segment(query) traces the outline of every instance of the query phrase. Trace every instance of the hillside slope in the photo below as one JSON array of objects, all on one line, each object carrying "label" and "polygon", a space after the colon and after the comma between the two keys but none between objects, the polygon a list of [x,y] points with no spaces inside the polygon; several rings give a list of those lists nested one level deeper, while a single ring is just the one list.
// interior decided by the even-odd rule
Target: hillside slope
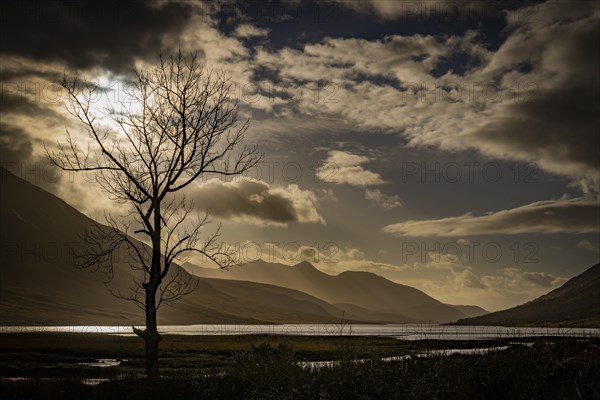
[{"label": "hillside slope", "polygon": [[600,264],[596,264],[579,275],[571,279],[558,288],[532,301],[516,307],[473,318],[459,320],[458,324],[473,325],[540,325],[549,324],[556,325],[579,326],[586,322],[600,326]]},{"label": "hillside slope", "polygon": [[[4,169],[0,169],[0,243],[1,247],[0,282],[0,320],[3,325],[62,325],[117,324],[124,325],[144,323],[143,312],[132,303],[113,297],[104,283],[107,277],[100,272],[75,269],[71,249],[81,246],[81,235],[93,222],[59,198],[16,176]],[[232,323],[281,323],[338,322],[343,310],[311,296],[294,290],[256,283],[194,278],[199,288],[171,307],[163,305],[158,314],[160,324]],[[127,257],[120,254],[115,264],[115,276],[108,286],[114,289],[129,290],[136,276],[127,263]]]}]

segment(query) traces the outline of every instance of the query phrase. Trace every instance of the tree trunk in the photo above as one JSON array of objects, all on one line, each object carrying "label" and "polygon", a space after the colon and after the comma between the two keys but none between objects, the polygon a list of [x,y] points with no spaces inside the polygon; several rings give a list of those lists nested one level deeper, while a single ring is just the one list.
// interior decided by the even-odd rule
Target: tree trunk
[{"label": "tree trunk", "polygon": [[144,335],[145,345],[146,373],[148,380],[156,380],[160,379],[159,370],[158,353],[159,343],[162,339],[157,329],[156,309],[155,305],[156,287],[151,284],[146,288],[146,327]]},{"label": "tree trunk", "polygon": [[161,221],[160,202],[156,200],[159,194],[155,193],[155,200],[153,205],[154,223],[154,230],[152,238],[152,263],[148,282],[145,286],[146,295],[145,302],[146,321],[145,342],[146,370],[148,380],[157,380],[160,378],[159,371],[158,353],[159,343],[162,339],[157,330],[157,319],[156,294],[161,282]]}]

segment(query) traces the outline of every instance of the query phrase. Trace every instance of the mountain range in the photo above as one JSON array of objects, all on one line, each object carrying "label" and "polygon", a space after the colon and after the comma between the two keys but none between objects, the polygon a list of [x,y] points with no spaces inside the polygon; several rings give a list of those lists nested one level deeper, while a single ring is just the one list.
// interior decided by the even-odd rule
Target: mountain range
[{"label": "mountain range", "polygon": [[[244,323],[338,323],[341,318],[359,323],[401,323],[424,322],[444,323],[456,321],[467,324],[512,324],[541,323],[549,321],[589,319],[600,311],[600,269],[597,265],[550,293],[522,306],[491,314],[476,306],[461,306],[445,304],[412,287],[393,282],[373,273],[358,271],[348,271],[335,275],[326,274],[305,261],[292,266],[260,261],[220,271],[190,264],[173,265],[173,270],[190,279],[197,289],[172,306],[162,306],[158,314],[159,324]],[[127,254],[118,254],[114,261],[114,276],[110,279],[100,271],[75,268],[70,249],[82,245],[81,234],[95,222],[60,199],[27,181],[17,177],[5,169],[0,168],[0,325],[120,325],[143,324],[145,314],[133,303],[114,297],[109,289],[127,291],[139,277],[129,266]]]},{"label": "mountain range", "polygon": [[[110,281],[102,272],[74,268],[71,249],[82,244],[81,234],[95,223],[59,198],[28,182],[17,177],[5,169],[1,169],[0,221],[0,242],[2,246],[2,266],[0,270],[0,319],[4,325],[127,324],[143,322],[143,312],[132,303],[114,297],[108,289],[126,292],[137,278],[136,273],[128,266],[128,256],[115,257],[114,275]],[[309,263],[304,262],[292,267],[261,262],[240,271],[242,275],[251,270],[257,275],[249,278],[236,275],[237,271],[231,271],[231,279],[218,279],[224,276],[197,273],[206,269],[196,267],[192,281],[198,288],[173,306],[159,310],[159,322],[163,324],[229,323],[295,323],[338,322],[342,317],[359,322],[446,322],[486,312],[478,308],[465,310],[442,303],[411,287],[399,285],[374,274],[363,272],[346,272],[334,277],[321,272]],[[175,265],[174,269],[187,276],[187,270]],[[267,274],[280,279],[265,279]]]},{"label": "mountain range", "polygon": [[223,270],[197,267],[189,263],[183,265],[193,275],[202,277],[255,282],[275,285],[300,291],[323,300],[362,319],[377,314],[379,319],[398,323],[423,321],[440,322],[456,321],[463,315],[475,316],[485,314],[485,310],[475,306],[456,306],[445,304],[412,287],[396,283],[373,273],[361,271],[346,271],[334,276],[322,272],[306,261],[290,266],[260,260],[241,266],[236,266]]}]

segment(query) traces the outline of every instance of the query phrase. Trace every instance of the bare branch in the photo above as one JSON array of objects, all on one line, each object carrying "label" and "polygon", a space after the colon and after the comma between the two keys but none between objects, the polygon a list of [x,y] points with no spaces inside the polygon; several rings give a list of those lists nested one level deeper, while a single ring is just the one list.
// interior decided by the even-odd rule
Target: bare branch
[{"label": "bare branch", "polygon": [[[67,109],[83,129],[76,134],[67,128],[64,141],[45,148],[46,156],[53,165],[65,171],[88,172],[109,198],[129,208],[121,222],[106,214],[107,225],[96,224],[88,229],[82,238],[85,244],[77,256],[77,267],[106,273],[107,285],[115,279],[116,266],[126,265],[133,271],[134,282],[129,289],[109,287],[113,296],[132,302],[146,312],[146,330],[138,330],[148,345],[158,346],[159,337],[156,325],[156,311],[161,304],[174,302],[197,288],[198,280],[183,270],[171,266],[194,253],[200,254],[224,268],[235,264],[233,250],[219,243],[220,226],[203,240],[205,226],[210,222],[208,212],[203,215],[197,212],[192,202],[185,197],[184,190],[200,177],[211,174],[227,176],[243,174],[258,163],[262,156],[256,146],[244,145],[244,139],[250,121],[238,122],[238,103],[229,98],[231,83],[223,73],[206,70],[196,53],[186,57],[180,52],[168,58],[159,53],[158,63],[147,71],[135,71],[136,82],[127,90],[127,99],[103,109],[93,100],[103,89],[85,80],[63,78],[62,85],[67,94]],[[86,136],[88,140],[83,146],[77,141]]]}]

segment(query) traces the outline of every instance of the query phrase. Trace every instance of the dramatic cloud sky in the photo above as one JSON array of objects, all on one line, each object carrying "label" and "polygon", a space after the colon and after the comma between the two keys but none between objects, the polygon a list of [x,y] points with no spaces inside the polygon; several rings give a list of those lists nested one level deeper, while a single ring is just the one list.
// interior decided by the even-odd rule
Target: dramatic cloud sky
[{"label": "dramatic cloud sky", "polygon": [[201,180],[188,193],[199,215],[208,209],[223,226],[223,240],[240,245],[253,243],[254,256],[290,264],[306,258],[324,271],[367,270],[419,288],[443,301],[477,304],[493,310],[514,305],[544,293],[600,260],[600,157],[600,62],[599,58],[600,8],[597,1],[528,1],[520,2],[359,0],[285,0],[269,2],[152,0],[127,2],[110,1],[83,3],[54,0],[35,2],[3,2],[0,6],[0,79],[1,83],[0,164],[65,199],[82,211],[99,218],[106,209],[121,211],[84,177],[56,173],[44,160],[43,145],[52,146],[67,130],[84,139],[84,132],[65,109],[64,96],[57,85],[64,73],[96,80],[105,89],[94,104],[102,108],[122,98],[134,69],[154,64],[157,52],[196,51],[208,68],[224,71],[232,79],[231,97],[240,101],[240,117],[251,119],[248,141],[259,144],[266,159],[242,180]]}]

